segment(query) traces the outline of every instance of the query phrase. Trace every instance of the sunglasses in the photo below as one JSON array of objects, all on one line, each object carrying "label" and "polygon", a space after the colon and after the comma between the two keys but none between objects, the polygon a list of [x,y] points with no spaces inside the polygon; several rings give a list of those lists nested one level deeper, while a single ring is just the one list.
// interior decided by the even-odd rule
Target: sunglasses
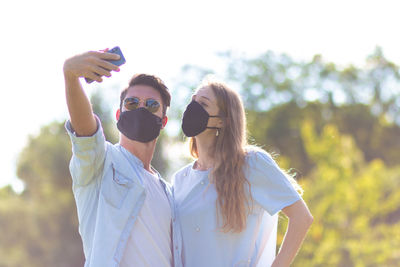
[{"label": "sunglasses", "polygon": [[[136,97],[129,97],[124,100],[124,107],[129,111],[137,109],[140,105],[140,99]],[[152,113],[156,113],[159,109],[160,107],[160,103],[157,101],[153,99],[149,98],[150,99],[146,99],[144,103],[145,104],[145,108]]]}]

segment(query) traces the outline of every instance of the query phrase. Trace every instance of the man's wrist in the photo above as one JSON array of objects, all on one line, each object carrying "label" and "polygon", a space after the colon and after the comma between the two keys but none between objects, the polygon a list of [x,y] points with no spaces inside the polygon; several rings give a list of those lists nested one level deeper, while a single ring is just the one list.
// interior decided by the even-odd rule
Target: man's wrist
[{"label": "man's wrist", "polygon": [[66,82],[75,82],[79,80],[79,77],[75,75],[71,72],[66,70],[64,70],[64,78]]}]

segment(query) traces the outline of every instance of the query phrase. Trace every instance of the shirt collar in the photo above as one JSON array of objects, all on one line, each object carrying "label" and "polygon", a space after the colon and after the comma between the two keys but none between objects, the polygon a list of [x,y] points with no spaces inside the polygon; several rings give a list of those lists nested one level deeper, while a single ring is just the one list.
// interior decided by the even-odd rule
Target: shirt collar
[{"label": "shirt collar", "polygon": [[144,168],[143,162],[133,154],[126,149],[122,146],[119,144],[117,144],[117,145],[124,156],[129,162],[133,167],[139,167],[137,166]]}]

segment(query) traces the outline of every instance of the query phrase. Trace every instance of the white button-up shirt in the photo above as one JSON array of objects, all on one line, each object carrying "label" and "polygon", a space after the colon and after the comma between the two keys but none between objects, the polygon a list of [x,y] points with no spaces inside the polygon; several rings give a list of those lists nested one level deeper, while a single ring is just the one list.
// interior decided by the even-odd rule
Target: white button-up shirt
[{"label": "white button-up shirt", "polygon": [[[126,245],[146,197],[146,193],[142,179],[146,172],[141,161],[135,157],[126,157],[123,147],[106,142],[99,120],[97,118],[98,130],[94,135],[89,137],[77,137],[74,133],[68,120],[66,124],[66,129],[71,138],[73,154],[70,164],[70,170],[73,182],[73,191],[77,207],[79,223],[79,232],[82,238],[85,257],[85,267],[118,267],[125,251]],[[172,214],[166,218],[157,218],[161,220],[172,220],[172,238],[169,232],[164,233],[171,240],[170,247],[180,234],[180,229],[176,230],[177,226],[172,195],[169,185],[160,178],[161,184],[167,195]],[[176,252],[174,257],[180,257],[181,241],[175,242]],[[180,260],[174,260],[176,266],[180,266]],[[154,255],[142,255],[147,258]]]}]

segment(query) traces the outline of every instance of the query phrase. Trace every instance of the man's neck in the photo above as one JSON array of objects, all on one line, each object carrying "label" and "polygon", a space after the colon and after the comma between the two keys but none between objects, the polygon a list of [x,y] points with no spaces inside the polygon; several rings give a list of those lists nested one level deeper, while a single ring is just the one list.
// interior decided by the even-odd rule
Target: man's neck
[{"label": "man's neck", "polygon": [[122,138],[121,136],[120,141],[120,145],[130,152],[132,154],[142,161],[144,169],[145,169],[151,173],[154,173],[151,169],[150,165],[154,152],[156,144],[156,140],[147,143],[143,143],[127,139],[128,138]]}]

